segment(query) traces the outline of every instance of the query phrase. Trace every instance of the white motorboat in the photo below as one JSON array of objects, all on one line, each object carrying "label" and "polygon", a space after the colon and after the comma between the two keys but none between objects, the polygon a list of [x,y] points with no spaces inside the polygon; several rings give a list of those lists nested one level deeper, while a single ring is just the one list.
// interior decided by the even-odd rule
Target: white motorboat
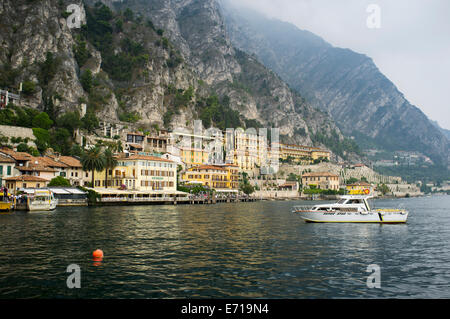
[{"label": "white motorboat", "polygon": [[56,207],[58,203],[58,199],[55,199],[53,192],[49,190],[36,190],[33,195],[28,197],[27,202],[27,210],[30,211],[47,211],[54,210]]},{"label": "white motorboat", "polygon": [[373,196],[359,195],[345,195],[340,198],[338,202],[330,204],[321,204],[310,207],[298,206],[293,207],[293,212],[300,215],[306,222],[310,222],[325,223],[323,222],[346,223],[406,223],[408,215],[408,211],[401,209],[371,209],[368,200]]}]

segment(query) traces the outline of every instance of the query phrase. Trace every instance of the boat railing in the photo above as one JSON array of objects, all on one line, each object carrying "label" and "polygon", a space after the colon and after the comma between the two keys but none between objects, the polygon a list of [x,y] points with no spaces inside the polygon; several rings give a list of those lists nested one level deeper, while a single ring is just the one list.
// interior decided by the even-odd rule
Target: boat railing
[{"label": "boat railing", "polygon": [[380,212],[402,212],[406,210],[402,209],[385,209],[379,208],[381,209],[375,209],[375,211]]},{"label": "boat railing", "polygon": [[293,211],[312,211],[314,208],[314,206],[294,206],[293,209]]}]

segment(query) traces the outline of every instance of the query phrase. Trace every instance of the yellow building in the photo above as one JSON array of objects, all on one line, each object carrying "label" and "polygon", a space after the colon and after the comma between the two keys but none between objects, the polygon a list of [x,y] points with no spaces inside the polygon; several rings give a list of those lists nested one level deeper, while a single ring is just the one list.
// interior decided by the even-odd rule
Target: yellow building
[{"label": "yellow building", "polygon": [[225,190],[233,190],[237,191],[239,186],[239,167],[236,165],[229,164],[224,166],[208,165],[203,165],[192,167],[182,174],[182,181],[183,181],[189,184],[200,184],[207,187],[214,189],[219,192]]},{"label": "yellow building", "polygon": [[46,187],[49,181],[49,180],[37,176],[27,175],[20,175],[22,176],[11,177],[5,178],[5,184],[11,194],[17,194],[17,191],[21,188],[39,188]]},{"label": "yellow building", "polygon": [[210,152],[207,150],[199,148],[187,147],[180,147],[180,157],[181,159],[186,165],[191,166],[200,165],[208,163],[209,159]]},{"label": "yellow building", "polygon": [[268,158],[267,150],[268,150],[266,137],[257,135],[255,131],[251,132],[238,128],[231,134],[226,133],[224,141],[225,145],[225,149],[232,148],[228,150],[225,158],[227,163],[233,163],[243,170],[251,170],[258,166],[259,167],[267,164]]},{"label": "yellow building", "polygon": [[223,138],[220,136],[213,136],[198,134],[193,134],[186,132],[171,132],[170,135],[169,144],[167,147],[167,152],[173,155],[180,157],[181,161],[185,163],[187,167],[213,163],[215,156],[216,158],[215,149],[211,146],[216,145],[220,145],[220,152],[223,144]]},{"label": "yellow building", "polygon": [[[143,191],[153,191],[157,190],[172,191],[176,191],[177,164],[169,160],[153,156],[143,155],[130,155],[122,154],[117,157],[118,165],[113,169],[108,171],[108,187],[119,189],[123,189]],[[106,187],[105,180],[105,169],[104,171],[95,173],[94,178],[95,178],[94,187]]]},{"label": "yellow building", "polygon": [[327,172],[313,172],[309,173],[304,173],[302,176],[302,182],[303,188],[310,188],[312,185],[319,189],[324,189],[339,190],[339,186],[340,184],[339,180],[339,176],[335,174]]},{"label": "yellow building", "polygon": [[280,143],[279,146],[279,153],[280,159],[287,160],[290,158],[294,160],[295,162],[300,163],[310,163],[315,160],[319,159],[323,159],[330,160],[331,152],[329,151],[318,148],[306,146],[290,144],[286,144]]},{"label": "yellow building", "polygon": [[312,160],[323,159],[325,159],[329,161],[331,156],[331,152],[329,151],[320,149],[316,149],[312,148],[311,151],[311,156]]}]

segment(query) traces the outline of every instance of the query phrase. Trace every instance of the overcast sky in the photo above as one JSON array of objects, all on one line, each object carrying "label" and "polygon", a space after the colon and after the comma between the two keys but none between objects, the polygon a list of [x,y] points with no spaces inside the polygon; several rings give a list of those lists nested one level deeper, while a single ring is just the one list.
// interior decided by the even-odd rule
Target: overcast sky
[{"label": "overcast sky", "polygon": [[[272,17],[295,24],[298,28],[308,30],[320,36],[334,46],[348,48],[371,57],[379,68],[398,88],[412,104],[417,106],[430,118],[437,121],[443,128],[450,129],[450,0],[282,0],[231,0],[231,2],[247,6]],[[367,19],[373,13],[366,10],[370,4],[377,4],[380,10],[380,28],[367,28]]]}]

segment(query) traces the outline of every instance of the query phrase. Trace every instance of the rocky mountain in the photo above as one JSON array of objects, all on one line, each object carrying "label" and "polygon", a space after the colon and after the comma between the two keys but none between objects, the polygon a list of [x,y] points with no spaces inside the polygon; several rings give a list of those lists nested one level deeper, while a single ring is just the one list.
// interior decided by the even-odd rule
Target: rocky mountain
[{"label": "rocky mountain", "polygon": [[441,127],[437,121],[431,121],[433,125],[437,128],[450,140],[450,130],[445,129]]},{"label": "rocky mountain", "polygon": [[[0,5],[0,14],[4,17],[0,23],[0,87],[18,87],[21,82],[26,86],[20,104],[47,111],[55,121],[66,112],[82,112],[84,104],[88,107],[84,122],[95,123],[94,119],[143,128],[184,126],[192,128],[194,119],[201,119],[206,128],[212,125],[222,128],[231,127],[279,127],[283,141],[327,146],[342,157],[358,150],[355,144],[344,136],[329,115],[312,107],[300,94],[294,91],[279,77],[247,53],[234,48],[229,38],[219,5],[215,0],[108,0],[100,1],[84,0],[3,0]],[[76,17],[81,23],[81,28],[71,28],[67,21],[75,16],[67,10],[69,4],[76,4],[81,9]]]},{"label": "rocky mountain", "polygon": [[330,114],[344,133],[353,136],[361,146],[374,147],[390,151],[401,150],[419,151],[428,155],[437,163],[446,164],[449,158],[450,142],[430,121],[418,108],[410,104],[405,97],[388,78],[383,75],[370,58],[365,55],[356,53],[348,49],[334,47],[321,38],[308,31],[301,30],[291,24],[268,18],[250,10],[231,6],[227,1],[223,0],[221,4],[229,35],[234,46],[257,57],[263,64],[273,70],[294,89],[307,99],[314,106]]}]

